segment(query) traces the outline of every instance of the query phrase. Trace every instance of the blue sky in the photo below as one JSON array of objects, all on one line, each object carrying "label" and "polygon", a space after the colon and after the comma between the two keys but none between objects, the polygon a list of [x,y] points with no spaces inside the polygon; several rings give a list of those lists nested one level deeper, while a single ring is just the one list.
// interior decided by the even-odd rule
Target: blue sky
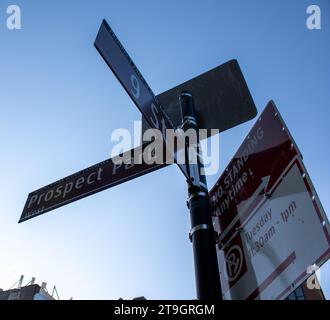
[{"label": "blue sky", "polygon": [[[156,94],[168,89],[233,58],[238,60],[260,113],[270,99],[274,100],[304,156],[304,161],[326,212],[330,210],[329,186],[330,172],[328,168],[330,130],[329,126],[330,74],[330,2],[305,0],[279,1],[210,1],[102,1],[54,1],[28,0],[14,1],[22,9],[22,30],[9,31],[6,27],[6,9],[13,1],[0,0],[0,144],[1,148],[0,171],[0,287],[7,289],[24,273],[28,279],[35,276],[39,282],[46,281],[50,289],[55,283],[62,298],[89,299],[116,299],[120,297],[130,298],[141,295],[151,298],[168,299],[193,299],[195,294],[192,248],[188,239],[189,217],[186,205],[186,183],[179,169],[172,166],[69,205],[23,224],[17,223],[28,193],[41,187],[107,158],[113,145],[110,139],[112,131],[118,128],[133,128],[133,121],[141,119],[139,112],[94,48],[93,43],[102,19],[106,18]],[[209,188],[213,185],[253,124],[251,121],[220,135],[220,168],[218,173],[209,177]],[[311,4],[319,4],[322,16],[322,29],[310,31],[306,27],[306,7]],[[322,269],[322,282],[326,295],[330,297],[330,264]]]}]

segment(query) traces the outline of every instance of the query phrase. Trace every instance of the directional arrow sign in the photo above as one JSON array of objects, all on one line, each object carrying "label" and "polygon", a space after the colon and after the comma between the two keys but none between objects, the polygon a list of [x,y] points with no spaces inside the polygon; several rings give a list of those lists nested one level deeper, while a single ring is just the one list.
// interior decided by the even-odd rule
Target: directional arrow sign
[{"label": "directional arrow sign", "polygon": [[[163,138],[166,144],[166,129],[175,129],[173,123],[167,116],[149,86],[120,42],[106,21],[103,20],[96,39],[95,44],[96,48],[119,81],[152,128],[160,130],[163,134]],[[185,164],[177,164],[188,180],[190,180],[190,178]],[[176,154],[174,150],[169,150],[174,156],[175,161],[177,158]]]},{"label": "directional arrow sign", "polygon": [[217,248],[220,273],[224,297],[228,299],[284,299],[311,275],[308,270],[315,264],[319,267],[330,258],[330,229],[328,220],[301,159],[301,155],[274,103],[270,102],[265,109],[210,193],[214,227],[219,235],[219,244]]},{"label": "directional arrow sign", "polygon": [[[142,146],[126,152],[122,155],[99,163],[40,189],[29,194],[19,222],[25,221],[70,203],[117,185],[164,167],[167,164],[150,164],[143,161],[148,158],[142,156],[146,150],[147,145]],[[133,157],[140,160],[135,162]]]}]

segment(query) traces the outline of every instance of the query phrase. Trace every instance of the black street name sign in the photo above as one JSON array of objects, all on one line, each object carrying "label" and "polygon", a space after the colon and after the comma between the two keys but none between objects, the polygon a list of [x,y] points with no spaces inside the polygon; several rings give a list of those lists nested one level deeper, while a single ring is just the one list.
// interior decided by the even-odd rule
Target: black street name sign
[{"label": "black street name sign", "polygon": [[[181,115],[178,96],[182,91],[187,91],[193,94],[197,123],[201,129],[208,129],[208,136],[217,132],[216,129],[220,132],[224,131],[252,119],[258,114],[253,100],[237,60],[231,60],[223,64],[186,82],[183,83],[157,96],[157,99],[163,107],[167,115],[172,121],[175,128],[181,126]],[[150,127],[143,117],[142,119],[142,134]]]},{"label": "black street name sign", "polygon": [[[174,126],[172,122],[165,113],[162,107],[159,103],[154,94],[145,80],[124,48],[106,21],[103,20],[96,39],[95,42],[95,46],[98,51],[133,101],[152,128],[160,130],[163,134],[163,138],[166,144],[166,129],[174,129]],[[185,164],[177,164],[188,180],[190,180],[190,178]],[[175,150],[169,150],[174,156],[175,161],[177,158]]]},{"label": "black street name sign", "polygon": [[[101,162],[40,189],[29,194],[19,222],[20,223],[80,199],[115,186],[166,166],[166,164],[149,164],[143,161],[142,155],[146,151],[147,145],[129,151],[120,156]],[[139,161],[134,161],[134,156],[138,157]]]}]

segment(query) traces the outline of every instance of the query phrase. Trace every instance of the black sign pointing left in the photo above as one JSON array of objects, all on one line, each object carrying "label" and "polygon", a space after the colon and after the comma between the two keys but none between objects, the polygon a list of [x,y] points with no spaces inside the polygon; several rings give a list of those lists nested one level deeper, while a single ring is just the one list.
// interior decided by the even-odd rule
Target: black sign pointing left
[{"label": "black sign pointing left", "polygon": [[[116,157],[99,163],[40,189],[29,194],[19,222],[20,223],[70,203],[117,185],[154,171],[163,168],[167,164],[147,164],[144,160],[143,154],[146,150],[148,144],[144,144],[143,148],[139,147],[123,154],[120,158]],[[133,161],[134,155],[140,159],[140,164]]]}]

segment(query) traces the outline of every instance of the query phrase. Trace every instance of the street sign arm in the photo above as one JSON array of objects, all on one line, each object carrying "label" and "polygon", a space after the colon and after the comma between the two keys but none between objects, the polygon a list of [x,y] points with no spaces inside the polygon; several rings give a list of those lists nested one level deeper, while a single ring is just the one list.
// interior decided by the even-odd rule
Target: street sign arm
[{"label": "street sign arm", "polygon": [[[20,223],[60,207],[94,194],[149,173],[167,166],[166,164],[156,164],[158,163],[149,164],[143,160],[143,153],[148,144],[144,144],[123,154],[113,158],[109,159],[87,168],[67,177],[35,191],[29,194],[21,216],[19,222]],[[130,159],[136,156],[142,160],[142,164],[130,165],[126,165]]]},{"label": "street sign arm", "polygon": [[[166,129],[175,129],[172,121],[168,117],[152,91],[134,63],[110,27],[106,20],[103,20],[96,39],[94,45],[116,77],[145,118],[148,123],[152,128],[160,130],[162,133],[163,139],[166,145]],[[175,161],[187,179],[188,182],[191,182],[186,165],[178,163],[176,153],[174,150],[170,150],[174,155]]]},{"label": "street sign arm", "polygon": [[[104,18],[101,25],[97,36],[94,45],[97,50],[112,71],[127,93],[141,112],[144,113],[141,109],[141,103],[140,99],[148,100],[157,102],[156,97],[140,72],[119,40]],[[143,107],[143,100],[142,105]]]}]

